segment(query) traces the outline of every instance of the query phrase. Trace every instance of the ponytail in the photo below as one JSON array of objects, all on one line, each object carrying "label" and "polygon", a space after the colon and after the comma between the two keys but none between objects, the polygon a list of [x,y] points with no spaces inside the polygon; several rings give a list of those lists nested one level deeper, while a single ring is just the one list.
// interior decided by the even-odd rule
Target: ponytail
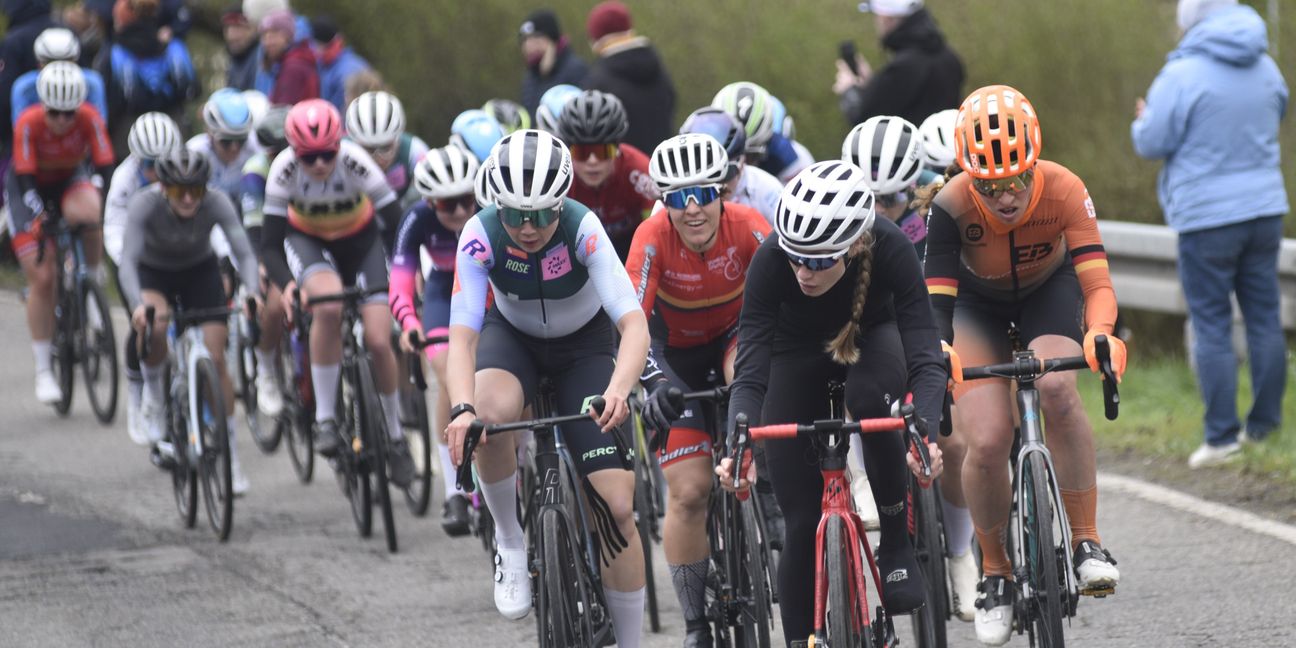
[{"label": "ponytail", "polygon": [[873,236],[871,230],[865,230],[855,244],[863,249],[859,253],[860,266],[857,284],[852,304],[850,318],[837,335],[825,345],[825,349],[837,364],[850,365],[858,361],[860,353],[855,342],[868,293],[871,276]]},{"label": "ponytail", "polygon": [[910,203],[910,207],[914,209],[916,213],[925,215],[929,210],[931,204],[936,196],[948,181],[963,171],[957,163],[951,163],[946,169],[942,178],[938,178],[927,185],[919,188],[915,191],[915,199]]}]

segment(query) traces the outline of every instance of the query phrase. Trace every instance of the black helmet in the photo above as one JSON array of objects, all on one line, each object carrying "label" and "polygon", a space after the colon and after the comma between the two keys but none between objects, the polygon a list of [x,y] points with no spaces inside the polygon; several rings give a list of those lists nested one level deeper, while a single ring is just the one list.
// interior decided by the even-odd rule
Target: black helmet
[{"label": "black helmet", "polygon": [[187,186],[206,185],[209,181],[211,174],[211,166],[206,154],[181,147],[170,155],[160,160],[155,167],[160,182],[166,185],[183,185]]},{"label": "black helmet", "polygon": [[278,151],[287,148],[288,144],[285,128],[286,119],[290,106],[275,106],[268,110],[255,127],[256,138],[263,148]]},{"label": "black helmet", "polygon": [[622,102],[614,95],[595,90],[585,90],[571,99],[564,107],[558,119],[558,135],[568,144],[594,144],[619,143],[628,131],[628,119]]}]

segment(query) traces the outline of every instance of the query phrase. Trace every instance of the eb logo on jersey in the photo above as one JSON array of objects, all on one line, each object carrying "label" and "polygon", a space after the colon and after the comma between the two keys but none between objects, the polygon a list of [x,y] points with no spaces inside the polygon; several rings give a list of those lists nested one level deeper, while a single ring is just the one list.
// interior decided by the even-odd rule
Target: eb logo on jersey
[{"label": "eb logo on jersey", "polygon": [[1014,265],[1034,262],[1047,257],[1052,253],[1054,248],[1052,242],[1042,242],[1013,248],[1013,261]]}]

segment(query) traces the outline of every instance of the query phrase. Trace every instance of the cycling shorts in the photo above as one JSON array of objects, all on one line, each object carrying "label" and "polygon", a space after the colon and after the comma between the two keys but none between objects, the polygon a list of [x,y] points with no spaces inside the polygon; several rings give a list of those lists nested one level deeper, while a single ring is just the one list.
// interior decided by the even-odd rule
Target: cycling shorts
[{"label": "cycling shorts", "polygon": [[[198,310],[218,308],[227,305],[220,267],[216,256],[212,255],[194,265],[179,271],[157,269],[142,263],[137,267],[141,291],[153,291],[161,294],[174,310],[181,311],[185,309]],[[226,316],[209,316],[201,319],[203,323],[209,322],[226,323]]]},{"label": "cycling shorts", "polygon": [[[674,462],[693,457],[711,457],[712,445],[715,440],[713,433],[724,426],[728,418],[722,409],[719,420],[711,420],[713,404],[702,401],[688,401],[680,418],[672,425],[667,442],[659,451],[660,464],[665,467]],[[717,386],[707,380],[713,369],[717,378],[723,383],[725,357],[736,349],[737,339],[737,327],[733,327],[724,334],[705,344],[688,348],[665,347],[665,362],[684,383],[682,387],[688,391],[702,390]]]},{"label": "cycling shorts", "polygon": [[[449,334],[450,306],[454,276],[453,272],[432,271],[426,274],[424,289],[422,323],[427,336],[444,336]],[[428,348],[428,357],[432,358],[448,350],[448,344],[435,344]]]},{"label": "cycling shorts", "polygon": [[[384,254],[376,225],[372,222],[357,233],[340,239],[326,240],[302,232],[290,227],[285,237],[284,245],[288,263],[294,278],[299,286],[311,276],[321,271],[335,272],[340,276],[344,285],[363,288],[387,286],[388,277]],[[387,304],[388,297],[385,291],[366,298],[365,304]]]},{"label": "cycling shorts", "polygon": [[[36,222],[37,214],[32,211],[23,199],[22,191],[16,176],[11,172],[5,175],[5,186],[6,202],[9,212],[9,227],[12,249],[17,257],[21,258],[36,252],[41,224]],[[61,204],[74,191],[86,190],[97,191],[90,181],[90,174],[85,166],[77,167],[72,177],[64,182],[54,185],[37,187],[37,192],[46,204],[55,203]]]},{"label": "cycling shorts", "polygon": [[[532,337],[519,332],[493,306],[484,319],[478,345],[477,370],[501,369],[515,376],[522,385],[525,401],[529,403],[537,396],[541,376],[548,376],[556,389],[556,414],[571,414],[579,411],[587,398],[605,393],[614,369],[613,330],[610,320],[602,310],[586,324],[570,335],[548,339]],[[601,470],[624,470],[613,437],[600,430],[593,419],[560,426],[561,434],[581,475],[588,475]]]}]

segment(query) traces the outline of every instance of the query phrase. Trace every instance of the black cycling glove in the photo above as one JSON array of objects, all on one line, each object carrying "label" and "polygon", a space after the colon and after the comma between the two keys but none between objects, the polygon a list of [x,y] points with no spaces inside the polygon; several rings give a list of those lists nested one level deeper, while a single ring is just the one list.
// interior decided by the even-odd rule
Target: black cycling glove
[{"label": "black cycling glove", "polygon": [[650,393],[646,399],[643,411],[643,418],[648,427],[657,431],[650,440],[651,449],[658,450],[664,444],[672,423],[681,416],[682,412],[678,411],[670,401],[667,394],[672,386],[668,380],[661,380],[655,384]]}]

